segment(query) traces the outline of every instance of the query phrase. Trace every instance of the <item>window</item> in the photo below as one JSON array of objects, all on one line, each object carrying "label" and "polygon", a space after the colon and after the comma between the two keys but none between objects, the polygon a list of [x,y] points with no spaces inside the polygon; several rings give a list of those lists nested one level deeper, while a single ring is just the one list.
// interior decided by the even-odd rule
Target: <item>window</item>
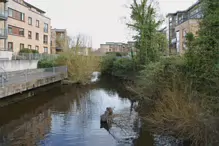
[{"label": "window", "polygon": [[49,36],[45,35],[43,37],[43,42],[44,44],[48,44],[48,37]]},{"label": "window", "polygon": [[48,48],[46,47],[44,47],[44,53],[48,53]]},{"label": "window", "polygon": [[8,42],[8,48],[9,50],[13,50],[13,42]]},{"label": "window", "polygon": [[48,33],[48,24],[46,23],[44,23],[44,32],[47,33]]},{"label": "window", "polygon": [[30,31],[28,31],[28,38],[31,39],[32,39],[32,32]]},{"label": "window", "polygon": [[178,54],[180,51],[180,32],[178,31],[177,30],[176,35],[177,44],[176,45],[178,46],[176,46]]},{"label": "window", "polygon": [[36,20],[36,27],[40,28],[39,27],[39,20]]},{"label": "window", "polygon": [[39,46],[35,46],[35,50],[39,51]]},{"label": "window", "polygon": [[28,24],[31,25],[32,25],[32,18],[30,17],[28,17]]},{"label": "window", "polygon": [[12,30],[12,26],[9,25],[8,28],[8,32],[9,34],[13,34]]},{"label": "window", "polygon": [[19,28],[19,34],[20,36],[24,36],[24,29],[23,28]]},{"label": "window", "polygon": [[24,21],[25,18],[24,13],[19,14],[21,15],[20,18],[21,16],[21,21]]},{"label": "window", "polygon": [[24,36],[24,29],[22,28],[17,27],[9,25],[8,26],[8,32],[11,36],[12,35]]},{"label": "window", "polygon": [[172,17],[170,17],[169,20],[169,22],[172,22]]},{"label": "window", "polygon": [[31,49],[33,47],[30,45],[28,45],[28,49]]},{"label": "window", "polygon": [[20,43],[20,50],[23,49],[24,49],[24,44]]},{"label": "window", "polygon": [[8,15],[9,17],[13,17],[13,10],[9,8],[8,12],[9,14]]},{"label": "window", "polygon": [[36,40],[39,40],[39,33],[36,33]]},{"label": "window", "polygon": [[8,9],[8,16],[17,20],[24,21],[25,17],[24,18],[25,14],[16,10],[9,8]]}]

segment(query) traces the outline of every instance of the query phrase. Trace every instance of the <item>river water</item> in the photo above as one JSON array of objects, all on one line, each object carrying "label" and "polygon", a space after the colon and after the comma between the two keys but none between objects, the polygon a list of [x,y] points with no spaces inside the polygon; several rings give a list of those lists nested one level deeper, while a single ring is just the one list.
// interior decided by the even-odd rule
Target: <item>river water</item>
[{"label": "river water", "polygon": [[[143,132],[139,129],[141,124],[137,114],[133,109],[136,103],[128,99],[129,95],[115,79],[104,78],[97,82],[86,86],[62,86],[58,84],[48,91],[39,93],[35,96],[14,104],[9,105],[0,109],[0,146],[81,146],[130,146],[134,145],[139,146],[146,146],[158,145],[155,138],[148,132]],[[114,124],[109,127],[100,124],[100,115],[105,111],[106,107],[113,107],[116,115]]]}]

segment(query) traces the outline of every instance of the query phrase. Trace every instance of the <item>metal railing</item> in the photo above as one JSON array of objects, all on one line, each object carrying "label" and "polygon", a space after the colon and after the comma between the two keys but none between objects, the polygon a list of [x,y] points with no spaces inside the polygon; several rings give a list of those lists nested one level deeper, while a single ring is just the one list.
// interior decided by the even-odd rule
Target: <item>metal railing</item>
[{"label": "metal railing", "polygon": [[37,79],[42,79],[50,77],[55,76],[62,74],[67,74],[67,66],[61,66],[57,67],[48,68],[36,69],[31,69],[16,71],[8,72],[4,72],[4,76],[3,74],[0,74],[1,75],[0,82],[1,87],[4,88],[5,86],[13,84],[26,83],[30,81],[39,80]]},{"label": "metal railing", "polygon": [[60,55],[56,54],[50,54],[42,53],[44,54],[32,53],[13,53],[12,60],[34,60],[49,59],[55,59]]}]

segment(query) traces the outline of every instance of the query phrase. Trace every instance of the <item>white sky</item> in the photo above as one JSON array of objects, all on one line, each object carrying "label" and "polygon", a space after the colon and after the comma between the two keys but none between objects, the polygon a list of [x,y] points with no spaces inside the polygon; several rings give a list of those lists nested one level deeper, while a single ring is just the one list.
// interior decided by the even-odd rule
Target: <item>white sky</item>
[{"label": "white sky", "polygon": [[[129,5],[132,0],[26,0],[26,1],[43,10],[46,11],[46,16],[50,17],[52,22],[52,28],[66,28],[69,36],[75,36],[80,33],[88,36],[92,37],[92,42],[93,48],[99,48],[99,44],[111,41],[120,42],[125,42],[131,40],[131,33],[126,26],[125,23],[128,20],[124,18],[129,16],[129,9],[125,5],[129,6]],[[182,10],[186,9],[198,0],[156,0],[160,2],[159,3],[160,12],[164,17],[168,13],[174,12],[178,10]]]}]

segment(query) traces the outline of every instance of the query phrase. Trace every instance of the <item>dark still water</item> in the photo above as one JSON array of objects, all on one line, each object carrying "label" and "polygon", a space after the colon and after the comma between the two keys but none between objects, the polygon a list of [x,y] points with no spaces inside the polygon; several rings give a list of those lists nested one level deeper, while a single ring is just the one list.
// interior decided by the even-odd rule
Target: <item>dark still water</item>
[{"label": "dark still water", "polygon": [[[133,143],[134,139],[138,136],[140,124],[137,114],[132,108],[135,103],[126,98],[130,96],[114,79],[103,79],[94,84],[82,87],[76,86],[62,86],[58,84],[46,92],[42,92],[35,96],[14,104],[1,108],[0,109],[0,146],[35,146],[33,145],[42,146],[129,146],[134,145]],[[110,127],[101,128],[100,121],[100,116],[105,110],[109,106],[114,108],[114,112],[118,116],[114,118],[117,122]],[[136,145],[148,146],[153,145],[153,140],[149,133],[148,135],[141,137],[137,140]]]}]

